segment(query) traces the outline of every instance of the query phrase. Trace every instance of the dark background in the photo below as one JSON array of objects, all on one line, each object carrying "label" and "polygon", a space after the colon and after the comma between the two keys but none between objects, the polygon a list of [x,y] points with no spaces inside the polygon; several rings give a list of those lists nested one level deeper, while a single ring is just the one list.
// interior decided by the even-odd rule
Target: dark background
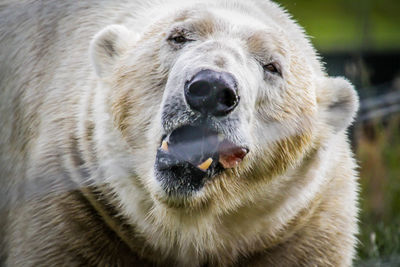
[{"label": "dark background", "polygon": [[400,0],[296,0],[282,0],[277,2],[287,9],[304,28],[322,57],[329,75],[347,77],[356,87],[362,103],[356,122],[349,132],[359,166],[360,178],[360,230],[356,266],[400,266]]}]

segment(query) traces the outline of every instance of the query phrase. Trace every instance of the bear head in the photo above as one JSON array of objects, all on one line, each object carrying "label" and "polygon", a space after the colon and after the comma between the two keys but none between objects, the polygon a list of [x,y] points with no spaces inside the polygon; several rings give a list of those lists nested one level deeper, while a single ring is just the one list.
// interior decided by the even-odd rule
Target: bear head
[{"label": "bear head", "polygon": [[115,160],[117,154],[130,159],[118,168],[126,170],[121,175],[115,166],[110,176],[119,176],[110,182],[121,199],[131,199],[130,195],[136,195],[135,201],[141,199],[163,207],[196,210],[218,208],[219,212],[237,207],[259,193],[273,180],[298,167],[304,159],[326,140],[347,128],[352,121],[358,106],[357,96],[351,84],[342,77],[327,77],[316,53],[300,27],[274,3],[263,1],[234,2],[217,1],[206,4],[193,2],[178,5],[158,6],[156,11],[144,11],[148,24],[139,31],[132,24],[110,25],[97,34],[91,43],[90,54],[99,82],[99,92],[102,96],[105,114],[110,116],[109,124],[103,134],[108,136],[113,132],[113,140],[108,139],[114,146],[102,152]]}]

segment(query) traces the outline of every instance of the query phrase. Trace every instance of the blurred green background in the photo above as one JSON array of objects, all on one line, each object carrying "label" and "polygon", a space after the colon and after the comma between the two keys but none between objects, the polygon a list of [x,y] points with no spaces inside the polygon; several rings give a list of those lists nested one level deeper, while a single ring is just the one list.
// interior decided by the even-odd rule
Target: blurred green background
[{"label": "blurred green background", "polygon": [[305,29],[326,64],[328,74],[345,76],[353,82],[360,96],[361,106],[356,122],[349,132],[358,162],[360,175],[360,232],[357,258],[355,262],[355,266],[400,266],[400,0],[296,0],[277,0]]},{"label": "blurred green background", "polygon": [[360,50],[378,50],[382,51],[393,50],[398,50],[400,46],[400,35],[399,31],[400,21],[400,0],[301,0],[303,1],[288,0],[276,1],[284,6],[305,29],[310,36],[314,37],[313,42],[318,49],[322,52],[337,51]]}]

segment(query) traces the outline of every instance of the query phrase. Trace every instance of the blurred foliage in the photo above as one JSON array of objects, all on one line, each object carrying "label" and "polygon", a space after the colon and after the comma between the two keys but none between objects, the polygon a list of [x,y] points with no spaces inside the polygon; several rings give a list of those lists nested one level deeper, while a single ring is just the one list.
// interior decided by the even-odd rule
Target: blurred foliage
[{"label": "blurred foliage", "polygon": [[322,1],[316,0],[275,0],[288,10],[293,16],[305,29],[308,35],[312,37],[312,41],[319,51],[326,52],[334,51],[379,50],[395,50],[400,48],[400,36],[399,32],[400,20],[400,0],[326,0]]},{"label": "blurred foliage", "polygon": [[360,218],[360,224],[361,232],[359,236],[360,243],[358,249],[358,262],[360,266],[400,266],[400,113],[384,120],[371,121],[357,126],[355,130],[356,150],[356,154],[360,167],[360,178],[361,192],[360,205],[361,209]]}]

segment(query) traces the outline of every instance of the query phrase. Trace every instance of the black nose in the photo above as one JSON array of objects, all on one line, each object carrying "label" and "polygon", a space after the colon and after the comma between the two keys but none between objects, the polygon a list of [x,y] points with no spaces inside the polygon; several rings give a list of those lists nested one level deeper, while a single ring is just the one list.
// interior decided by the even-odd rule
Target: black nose
[{"label": "black nose", "polygon": [[230,74],[225,72],[218,72],[210,70],[202,70],[195,75],[192,79],[185,84],[185,97],[188,104],[191,108],[200,112],[206,115],[210,114],[216,116],[223,116],[229,113],[238,105],[239,99],[239,95],[237,94],[236,81],[234,77]]}]

